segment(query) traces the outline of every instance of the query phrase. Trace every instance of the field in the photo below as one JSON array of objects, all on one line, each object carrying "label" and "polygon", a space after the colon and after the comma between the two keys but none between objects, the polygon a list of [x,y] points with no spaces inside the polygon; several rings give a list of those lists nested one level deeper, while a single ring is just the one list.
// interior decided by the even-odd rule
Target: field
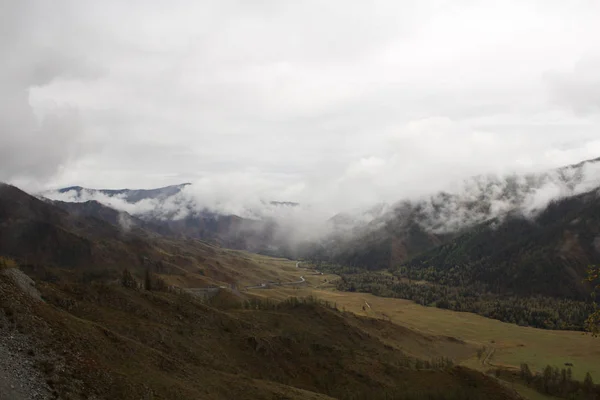
[{"label": "field", "polygon": [[[457,312],[430,307],[421,306],[407,300],[377,297],[367,293],[336,292],[329,283],[337,277],[333,275],[305,275],[309,285],[301,287],[260,290],[252,290],[257,295],[280,299],[290,296],[304,296],[311,295],[337,304],[338,308],[360,315],[389,320],[394,323],[442,338],[455,338],[470,345],[472,349],[486,348],[484,358],[491,352],[484,365],[477,357],[475,350],[470,357],[458,359],[462,364],[481,370],[487,370],[495,366],[501,366],[518,368],[521,363],[528,363],[533,370],[541,371],[547,364],[563,368],[566,363],[571,363],[574,378],[582,380],[588,370],[596,380],[600,382],[600,339],[580,332],[545,330],[520,326],[486,318],[470,313]],[[284,264],[281,268],[291,274],[295,265]]]}]

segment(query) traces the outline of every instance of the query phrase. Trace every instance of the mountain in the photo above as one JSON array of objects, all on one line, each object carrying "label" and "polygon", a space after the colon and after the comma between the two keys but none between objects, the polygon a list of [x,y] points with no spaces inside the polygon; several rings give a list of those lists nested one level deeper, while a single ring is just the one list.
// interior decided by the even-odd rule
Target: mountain
[{"label": "mountain", "polygon": [[487,285],[491,290],[507,294],[527,295],[538,294],[556,297],[586,299],[592,288],[582,282],[588,266],[600,263],[600,190],[590,192],[554,201],[534,218],[525,218],[522,214],[510,215],[502,219],[493,219],[472,228],[442,245],[422,253],[404,263],[413,279],[422,279],[457,286],[469,285],[477,283]]},{"label": "mountain", "polygon": [[268,203],[275,206],[286,207],[296,207],[300,206],[300,204],[295,202],[283,201],[271,201]]},{"label": "mountain", "polygon": [[[448,242],[477,225],[493,219],[501,220],[508,216],[517,214],[531,219],[544,210],[551,201],[584,193],[600,186],[600,158],[538,174],[499,176],[479,176],[466,180],[453,191],[440,192],[414,200],[402,200],[391,206],[379,206],[369,213],[362,212],[357,215],[337,215],[329,222],[334,226],[333,233],[322,242],[322,246],[316,245],[312,248],[313,254],[337,263],[372,269],[392,268],[426,251]],[[373,219],[365,223],[365,214],[372,215]]]},{"label": "mountain", "polygon": [[[12,186],[0,184],[0,253],[29,262],[52,263],[68,266],[79,265],[90,261],[92,257],[91,243],[76,232],[77,226],[73,222],[69,213],[43,202]],[[99,235],[116,232],[111,226],[106,226],[107,229],[98,228]]]},{"label": "mountain", "polygon": [[36,198],[13,186],[0,184],[0,256],[8,256],[18,261],[29,272],[50,279],[61,274],[64,269],[68,269],[71,278],[77,278],[85,281],[101,278],[108,280],[119,280],[125,268],[141,279],[147,271],[169,274],[169,283],[184,287],[191,284],[201,286],[231,284],[248,285],[277,279],[277,274],[266,271],[247,259],[205,242],[191,238],[179,238],[172,235],[162,235],[159,228],[135,217],[112,209],[96,202],[74,203],[60,203]]},{"label": "mountain", "polygon": [[94,200],[83,202],[69,202],[53,201],[54,204],[72,214],[96,218],[114,225],[120,225],[126,229],[139,228],[162,235],[172,237],[185,237],[205,240],[227,248],[260,251],[270,242],[270,225],[266,222],[241,218],[234,215],[223,215],[207,211],[192,214],[180,219],[160,219],[145,215],[135,216],[123,211],[119,211]]},{"label": "mountain", "polygon": [[[538,174],[498,176],[478,176],[467,180],[450,191],[445,191],[415,199],[403,200],[391,205],[383,203],[352,213],[339,214],[330,219],[321,230],[327,232],[316,239],[305,237],[296,231],[303,221],[285,224],[276,216],[284,215],[286,210],[298,211],[299,204],[287,202],[264,202],[263,210],[276,209],[276,213],[258,212],[245,213],[246,217],[223,214],[199,205],[200,200],[189,193],[190,184],[143,191],[118,190],[114,191],[65,188],[58,192],[61,196],[71,193],[71,200],[82,201],[91,193],[102,194],[101,200],[123,212],[130,210],[132,215],[111,213],[97,206],[87,206],[87,214],[114,224],[116,220],[125,218],[140,229],[174,237],[198,238],[225,247],[296,258],[300,257],[370,270],[395,269],[406,264],[417,270],[423,265],[444,270],[452,267],[475,268],[478,272],[460,272],[468,282],[484,283],[498,291],[525,291],[516,284],[519,279],[532,279],[536,283],[530,292],[552,296],[581,298],[587,287],[575,282],[583,278],[583,268],[598,258],[588,236],[594,234],[590,227],[571,227],[568,217],[588,213],[586,206],[576,197],[600,187],[600,158]],[[479,243],[458,258],[453,252],[446,257],[447,245],[465,243],[466,237],[488,237],[479,233],[486,226],[503,227],[506,231],[505,239],[522,241],[507,243],[505,252],[493,259],[496,249]],[[573,235],[578,248],[566,255],[555,250],[565,244],[557,239],[561,235]],[[540,224],[548,211],[562,222],[552,225]],[[568,207],[552,211],[556,200],[573,198]],[[82,208],[79,203],[63,203],[62,208]],[[520,250],[523,246],[534,247],[526,254]],[[544,278],[541,266],[552,273]],[[485,249],[486,255],[479,254],[477,249]],[[538,264],[538,269],[528,267],[531,263]]]},{"label": "mountain", "polygon": [[94,200],[77,203],[56,201],[47,201],[52,204],[66,211],[71,215],[77,217],[81,217],[100,220],[119,227],[124,231],[128,232],[133,230],[140,234],[142,231],[146,234],[153,232],[162,235],[174,235],[174,232],[162,224],[158,224],[142,220],[126,212],[114,209]]},{"label": "mountain", "polygon": [[[119,224],[119,214],[95,202],[80,203],[76,209],[36,198],[10,185],[0,185],[0,257],[17,261],[0,263],[0,334],[2,355],[0,366],[25,365],[32,371],[26,378],[30,388],[32,381],[49,396],[75,399],[204,398],[219,399],[240,398],[257,399],[278,398],[299,399],[364,398],[427,398],[518,399],[514,392],[485,374],[454,365],[445,358],[450,355],[468,358],[475,352],[475,346],[452,338],[431,336],[381,320],[358,317],[312,298],[304,299],[291,298],[277,303],[233,289],[218,289],[218,285],[257,282],[280,279],[284,271],[264,266],[282,261],[219,248],[190,238],[175,239],[148,232],[136,218],[128,230]],[[211,299],[205,300],[179,288],[212,286],[218,293]],[[0,387],[4,388],[5,374],[1,374]],[[35,279],[35,287],[23,272]],[[404,349],[409,345],[413,349],[409,355]]]},{"label": "mountain", "polygon": [[[286,237],[274,215],[280,215],[300,207],[298,203],[283,201],[263,201],[257,208],[244,210],[243,216],[225,212],[217,207],[203,205],[202,200],[190,191],[191,184],[186,183],[154,189],[119,189],[115,190],[103,189],[91,189],[75,186],[42,193],[41,197],[57,202],[61,208],[101,219],[114,224],[118,218],[125,219],[137,226],[164,235],[201,239],[226,247],[264,253],[281,255],[280,247],[285,247]],[[111,208],[118,212],[111,212],[106,209]]]},{"label": "mountain", "polygon": [[184,183],[182,184],[174,185],[153,189],[119,189],[115,190],[105,189],[90,189],[79,186],[74,186],[62,188],[57,190],[58,193],[72,195],[76,201],[86,197],[92,197],[99,194],[109,197],[119,197],[130,203],[135,203],[142,200],[153,199],[164,199],[175,195],[181,192],[186,186],[191,185],[190,183]]}]

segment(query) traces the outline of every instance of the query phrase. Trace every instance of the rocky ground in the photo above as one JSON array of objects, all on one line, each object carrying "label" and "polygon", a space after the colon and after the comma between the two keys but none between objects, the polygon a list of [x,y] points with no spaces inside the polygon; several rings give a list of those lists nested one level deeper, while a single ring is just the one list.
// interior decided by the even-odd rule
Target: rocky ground
[{"label": "rocky ground", "polygon": [[0,400],[39,400],[52,398],[50,390],[42,373],[39,369],[40,362],[41,360],[37,357],[28,337],[13,330],[7,320],[6,316],[3,315],[0,320],[4,319],[0,332]]},{"label": "rocky ground", "polygon": [[[36,351],[37,347],[32,338],[17,329],[15,316],[7,310],[0,309],[0,400],[37,400],[54,398],[42,372],[43,366],[51,362]],[[5,276],[9,277],[17,285],[29,296],[39,300],[39,294],[33,286],[31,279],[17,269],[0,271]],[[0,296],[10,294],[0,291]]]}]

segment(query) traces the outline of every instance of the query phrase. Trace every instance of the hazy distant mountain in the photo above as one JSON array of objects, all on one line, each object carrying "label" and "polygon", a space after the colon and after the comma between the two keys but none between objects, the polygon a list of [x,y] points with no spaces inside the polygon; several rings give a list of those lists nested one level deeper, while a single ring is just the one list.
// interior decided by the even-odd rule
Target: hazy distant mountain
[{"label": "hazy distant mountain", "polygon": [[404,219],[414,213],[418,214],[419,223],[428,230],[438,233],[454,232],[466,227],[515,211],[530,215],[543,210],[551,200],[584,193],[600,186],[600,158],[595,159],[537,174],[509,175],[504,176],[490,175],[477,176],[465,180],[452,190],[441,191],[416,199],[401,199],[393,204],[380,203],[368,209],[335,215],[329,222],[338,227],[356,228],[369,223],[377,225],[392,218]]},{"label": "hazy distant mountain", "polygon": [[44,198],[50,199],[62,208],[72,213],[98,218],[114,224],[129,225],[146,229],[163,235],[191,237],[210,241],[226,247],[261,252],[277,253],[276,249],[282,244],[275,236],[278,227],[271,214],[299,207],[299,203],[280,201],[264,201],[258,208],[245,210],[244,217],[213,209],[202,203],[203,199],[199,198],[192,192],[187,192],[186,188],[191,188],[190,182],[154,189],[91,189],[78,186],[67,187],[54,191],[43,193]]},{"label": "hazy distant mountain", "polygon": [[386,203],[380,203],[364,209],[355,210],[351,212],[345,212],[337,214],[329,219],[327,222],[333,231],[347,231],[359,226],[364,225],[381,217],[390,211],[391,206]]},{"label": "hazy distant mountain", "polygon": [[[96,194],[101,194],[110,197],[119,197],[130,203],[135,203],[147,199],[164,199],[175,195],[181,192],[181,190],[191,183],[184,183],[182,184],[174,185],[153,189],[118,189],[114,190],[108,189],[90,189],[79,186],[74,186],[58,189],[57,192],[63,194],[69,193],[74,195],[74,201],[81,200],[86,197],[90,197]],[[50,192],[46,194],[52,194]]]},{"label": "hazy distant mountain", "polygon": [[[163,234],[192,237],[212,241],[223,246],[280,255],[325,259],[346,265],[354,265],[372,269],[393,267],[452,240],[476,226],[492,219],[502,222],[507,216],[520,216],[531,219],[543,211],[551,201],[584,193],[600,186],[600,158],[537,174],[498,176],[479,176],[466,180],[452,189],[415,199],[401,200],[394,204],[380,203],[358,211],[338,214],[321,224],[319,238],[310,238],[298,230],[304,222],[300,219],[291,224],[281,223],[283,219],[303,208],[297,203],[281,201],[266,201],[244,209],[236,215],[202,205],[203,200],[195,195],[190,184],[184,184],[145,190],[100,190],[71,187],[44,194],[49,198],[69,202],[82,202],[93,200],[128,214],[145,224],[145,228]],[[116,217],[92,206],[87,206],[86,212],[113,223]]]},{"label": "hazy distant mountain", "polygon": [[334,226],[333,233],[320,244],[312,247],[312,254],[343,264],[363,266],[372,269],[392,267],[454,238],[473,227],[492,219],[502,220],[509,215],[532,218],[545,210],[550,202],[588,192],[600,186],[600,158],[538,174],[495,176],[479,176],[466,180],[453,191],[440,192],[414,200],[404,200],[392,205],[379,205],[372,210],[359,212],[355,214],[338,214],[328,222]]},{"label": "hazy distant mountain", "polygon": [[191,182],[153,189],[95,189],[73,186],[45,192],[40,195],[48,199],[69,202],[77,202],[96,201],[113,208],[130,213],[144,219],[180,220],[196,214],[225,215],[236,215],[243,218],[252,219],[261,219],[269,215],[269,211],[279,211],[285,209],[293,209],[299,207],[299,203],[284,201],[262,201],[256,205],[243,207],[237,212],[231,212],[194,193]]},{"label": "hazy distant mountain", "polygon": [[301,204],[295,202],[281,201],[270,201],[269,203],[272,205],[276,206],[287,207],[297,207]]}]

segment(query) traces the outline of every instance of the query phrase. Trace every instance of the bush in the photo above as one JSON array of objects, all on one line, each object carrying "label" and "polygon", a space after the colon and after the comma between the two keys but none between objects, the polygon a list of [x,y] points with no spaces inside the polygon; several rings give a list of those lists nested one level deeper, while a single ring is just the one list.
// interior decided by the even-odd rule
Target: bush
[{"label": "bush", "polygon": [[18,266],[16,262],[12,259],[7,257],[0,256],[0,270],[4,269],[15,268]]},{"label": "bush", "polygon": [[314,296],[310,296],[301,298],[295,297],[290,297],[280,302],[276,302],[268,298],[263,299],[259,298],[252,298],[244,302],[242,306],[246,309],[267,310],[275,310],[290,309],[302,307],[308,307],[321,306],[332,309],[337,310],[337,305],[328,301],[321,300]]},{"label": "bush", "polygon": [[[549,365],[545,367],[542,373],[534,373],[527,364],[521,364],[520,371],[517,376],[525,384],[541,393],[550,395],[561,398],[572,399],[577,399],[600,398],[600,385],[594,385],[591,375],[587,372],[584,382],[576,381],[572,379],[572,372],[571,368],[564,368],[560,369]],[[494,371],[498,377],[504,377],[508,376],[514,378],[514,374],[508,370],[498,369]]]}]

